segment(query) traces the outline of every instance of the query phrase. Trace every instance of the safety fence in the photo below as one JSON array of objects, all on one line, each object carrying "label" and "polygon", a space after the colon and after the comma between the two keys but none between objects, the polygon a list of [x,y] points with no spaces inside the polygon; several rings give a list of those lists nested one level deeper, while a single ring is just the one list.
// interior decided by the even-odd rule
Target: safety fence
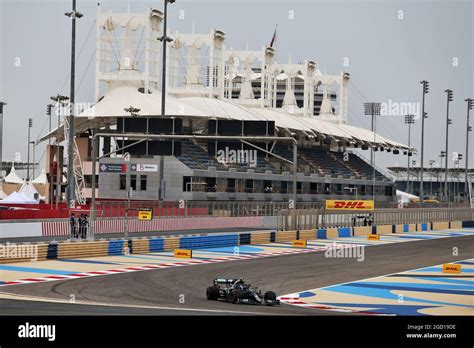
[{"label": "safety fence", "polygon": [[370,224],[394,224],[409,223],[414,224],[426,222],[453,221],[467,221],[474,220],[474,209],[468,208],[408,208],[404,209],[375,209],[373,212],[367,211],[360,212],[356,211],[328,211],[324,209],[312,209],[280,210],[277,216],[277,230],[287,230],[291,228],[302,229],[307,229],[327,227],[350,226],[362,226]]},{"label": "safety fence", "polygon": [[[179,218],[159,218],[149,221],[137,220],[136,218],[110,219],[103,219],[94,221],[93,226],[94,234],[105,234],[124,233],[127,229],[128,233],[147,232],[176,231],[233,228],[261,228],[266,227],[262,216],[252,216],[248,217],[205,217]],[[66,236],[70,236],[70,226],[68,220],[59,221],[45,222],[41,223],[42,235],[51,237]]]},{"label": "safety fence", "polygon": [[[428,222],[413,224],[408,223],[398,224],[381,224],[370,226],[347,226],[300,230],[280,231],[257,231],[234,233],[225,233],[208,235],[204,234],[189,236],[178,236],[148,237],[125,239],[78,241],[69,241],[32,244],[28,243],[13,245],[6,245],[0,244],[0,263],[10,263],[59,259],[69,259],[118,255],[142,254],[165,251],[172,251],[176,249],[187,249],[191,250],[224,247],[234,247],[234,253],[239,253],[238,245],[257,244],[265,244],[277,242],[288,242],[296,240],[308,240],[342,238],[354,236],[366,236],[408,232],[427,231],[434,229],[459,229],[463,227],[474,227],[474,221],[442,221],[438,222]],[[19,252],[21,246],[29,252]],[[13,251],[8,251],[7,247],[18,248]]]}]

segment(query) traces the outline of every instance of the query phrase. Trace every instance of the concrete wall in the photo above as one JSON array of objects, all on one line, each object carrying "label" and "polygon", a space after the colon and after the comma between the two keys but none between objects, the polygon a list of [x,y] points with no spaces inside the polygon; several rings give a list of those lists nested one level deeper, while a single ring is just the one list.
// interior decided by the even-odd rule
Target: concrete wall
[{"label": "concrete wall", "polygon": [[[109,158],[105,158],[100,161],[99,168],[101,164],[125,164],[128,166],[143,164],[153,164],[157,165],[157,171],[149,172],[140,172],[131,170],[131,168],[127,168],[127,172],[123,173],[115,172],[99,172],[99,188],[98,192],[99,198],[127,199],[127,190],[120,190],[120,174],[126,174],[127,176],[136,175],[137,179],[137,189],[133,191],[132,199],[137,200],[158,200],[159,174],[159,156],[153,158],[131,158],[129,162],[124,162],[123,159]],[[187,176],[192,175],[192,171],[180,161],[174,157],[170,156],[164,156],[164,164],[165,196],[167,200],[178,200],[183,198],[183,176]],[[140,175],[147,175],[147,186],[145,191],[140,186]]]},{"label": "concrete wall", "polygon": [[4,238],[27,237],[37,237],[42,236],[42,227],[40,222],[27,222],[23,223],[17,222],[11,223],[0,223],[0,238]]}]

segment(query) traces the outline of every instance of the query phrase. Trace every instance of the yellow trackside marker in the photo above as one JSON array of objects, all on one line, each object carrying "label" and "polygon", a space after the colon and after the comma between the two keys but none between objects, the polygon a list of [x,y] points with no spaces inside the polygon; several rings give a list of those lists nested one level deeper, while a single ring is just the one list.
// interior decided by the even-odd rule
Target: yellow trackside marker
[{"label": "yellow trackside marker", "polygon": [[292,242],[292,246],[295,247],[302,248],[306,248],[307,246],[307,240],[293,240]]},{"label": "yellow trackside marker", "polygon": [[192,258],[192,250],[184,249],[175,249],[174,252],[174,256],[178,258]]},{"label": "yellow trackside marker", "polygon": [[453,264],[443,264],[442,267],[442,272],[445,273],[449,273],[460,274],[461,272],[461,265]]},{"label": "yellow trackside marker", "polygon": [[375,235],[371,234],[372,235],[368,235],[367,238],[369,240],[380,240],[380,235],[376,234]]}]

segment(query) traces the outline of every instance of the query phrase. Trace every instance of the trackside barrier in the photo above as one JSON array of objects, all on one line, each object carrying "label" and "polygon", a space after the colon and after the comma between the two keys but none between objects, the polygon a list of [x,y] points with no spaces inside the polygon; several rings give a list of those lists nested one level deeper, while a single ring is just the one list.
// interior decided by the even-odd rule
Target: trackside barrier
[{"label": "trackside barrier", "polygon": [[310,230],[303,230],[299,231],[299,238],[297,239],[308,240],[314,239],[317,237],[316,232],[316,231],[312,229]]},{"label": "trackside barrier", "polygon": [[332,227],[326,229],[326,237],[327,239],[338,238],[338,228]]},{"label": "trackside barrier", "polygon": [[316,232],[316,238],[319,239],[327,239],[327,233],[326,229],[318,229]]},{"label": "trackside barrier", "polygon": [[447,222],[432,222],[432,229],[435,230],[440,230],[449,229],[449,222],[445,221]]},{"label": "trackside barrier", "polygon": [[349,227],[339,227],[338,229],[337,227],[338,233],[338,237],[341,238],[346,237],[350,237],[351,235],[351,228]]},{"label": "trackside barrier", "polygon": [[420,223],[418,224],[417,225],[417,231],[427,231],[429,230],[430,224],[426,223]]},{"label": "trackside barrier", "polygon": [[[88,257],[107,256],[109,253],[109,241],[104,240],[104,241],[77,242],[58,242],[58,253],[57,255],[58,259],[63,258],[77,258]],[[113,250],[116,247],[112,247]]]},{"label": "trackside barrier", "polygon": [[[414,231],[417,226],[419,231],[425,231],[431,228],[440,229],[447,226],[451,228],[474,227],[474,220],[464,221],[438,222],[416,224],[377,225],[354,227],[321,228],[316,230],[282,231],[234,233],[230,234],[190,236],[186,237],[174,236],[144,238],[133,238],[129,240],[106,240],[75,242],[68,241],[32,244],[37,250],[34,256],[19,254],[8,254],[0,259],[0,263],[12,263],[51,259],[78,258],[125,254],[128,248],[128,253],[140,254],[152,252],[171,251],[178,249],[190,250],[204,248],[209,248],[250,244],[262,244],[276,242],[291,242],[295,240],[304,240],[336,238],[350,236],[367,236]],[[29,242],[22,245],[30,245]]]},{"label": "trackside barrier", "polygon": [[374,234],[391,234],[392,232],[392,225],[376,225],[376,233]]},{"label": "trackside barrier", "polygon": [[450,229],[458,229],[462,228],[462,221],[451,221],[450,224]]},{"label": "trackside barrier", "polygon": [[52,243],[48,244],[47,251],[47,259],[57,259],[58,253],[58,246],[57,242]]},{"label": "trackside barrier", "polygon": [[296,231],[278,231],[276,234],[276,242],[289,242],[296,239],[296,235],[297,235]]},{"label": "trackside barrier", "polygon": [[149,251],[152,252],[157,252],[164,251],[165,246],[165,242],[164,239],[160,238],[153,238],[149,239]]},{"label": "trackside barrier", "polygon": [[[233,246],[238,245],[238,235],[236,234],[224,235],[219,235],[187,237],[180,237],[180,249],[198,249],[207,248],[220,247]],[[269,241],[269,236],[267,237],[268,241]]]},{"label": "trackside barrier", "polygon": [[250,244],[251,242],[251,234],[249,233],[243,233],[239,235],[239,245],[243,245]]},{"label": "trackside barrier", "polygon": [[249,244],[265,244],[270,242],[270,232],[260,232],[258,233],[252,233],[250,234],[251,238],[251,243]]},{"label": "trackside barrier", "polygon": [[362,236],[371,235],[372,233],[372,227],[370,226],[361,226],[359,227],[353,227],[353,235],[356,236]]},{"label": "trackside barrier", "polygon": [[[124,243],[124,240],[110,240],[108,246],[108,255],[121,255],[125,253],[125,251],[124,247],[128,247],[128,240],[127,243]],[[130,254],[130,249],[129,252]]]},{"label": "trackside barrier", "polygon": [[129,245],[131,244],[130,252],[138,254],[151,252],[150,247],[149,245],[151,240],[147,238],[134,238],[130,240],[129,241]]},{"label": "trackside barrier", "polygon": [[48,253],[48,244],[44,243],[35,244],[27,243],[22,243],[24,244],[19,244],[7,246],[2,250],[3,254],[0,258],[0,264],[7,263],[27,262],[34,261],[42,261],[47,259]]}]

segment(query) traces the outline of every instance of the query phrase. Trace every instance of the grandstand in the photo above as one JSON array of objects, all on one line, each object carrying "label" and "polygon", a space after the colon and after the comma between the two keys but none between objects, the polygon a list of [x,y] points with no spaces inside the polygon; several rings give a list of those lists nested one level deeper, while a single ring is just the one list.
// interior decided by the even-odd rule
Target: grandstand
[{"label": "grandstand", "polygon": [[[292,137],[298,141],[297,174],[298,201],[321,201],[330,197],[347,198],[357,195],[360,199],[376,197],[379,201],[395,201],[394,184],[386,174],[374,169],[357,151],[373,149],[397,154],[413,149],[367,130],[347,124],[347,86],[351,75],[347,72],[331,75],[322,74],[316,61],[309,60],[296,64],[277,63],[275,49],[267,46],[258,51],[229,49],[225,44],[226,34],[215,28],[204,34],[184,34],[171,31],[167,68],[165,117],[161,116],[160,58],[161,45],[155,38],[160,36],[163,12],[148,7],[144,13],[117,13],[103,12],[98,4],[97,13],[96,71],[95,102],[76,113],[75,166],[81,179],[76,197],[91,198],[91,134],[103,132],[114,133],[114,138],[100,138],[98,181],[96,196],[103,199],[124,199],[129,198],[141,200],[156,200],[158,188],[163,181],[166,200],[288,200],[291,192],[293,149],[287,143],[276,141],[259,141],[252,144],[258,147],[256,164],[218,160],[216,150],[224,146],[244,150],[255,150],[251,145],[236,141],[208,141],[196,139],[176,140],[154,144],[163,152],[167,145],[172,151],[163,155],[163,178],[160,173],[160,155],[150,153],[151,141],[127,148],[132,157],[126,160],[125,151],[113,152],[124,144],[131,144],[132,139],[119,124],[121,119],[131,118],[129,129],[144,135],[150,132],[145,119],[164,119],[172,122],[172,128],[160,128],[157,134],[216,135],[231,134],[244,137],[257,131],[252,125],[267,125],[262,135]],[[64,141],[68,123],[63,122],[58,128],[43,136],[40,141],[54,138],[57,143]],[[217,125],[227,123],[231,129],[219,130]],[[123,110],[133,108],[139,111],[132,115]],[[142,39],[139,32],[149,33]]]}]

